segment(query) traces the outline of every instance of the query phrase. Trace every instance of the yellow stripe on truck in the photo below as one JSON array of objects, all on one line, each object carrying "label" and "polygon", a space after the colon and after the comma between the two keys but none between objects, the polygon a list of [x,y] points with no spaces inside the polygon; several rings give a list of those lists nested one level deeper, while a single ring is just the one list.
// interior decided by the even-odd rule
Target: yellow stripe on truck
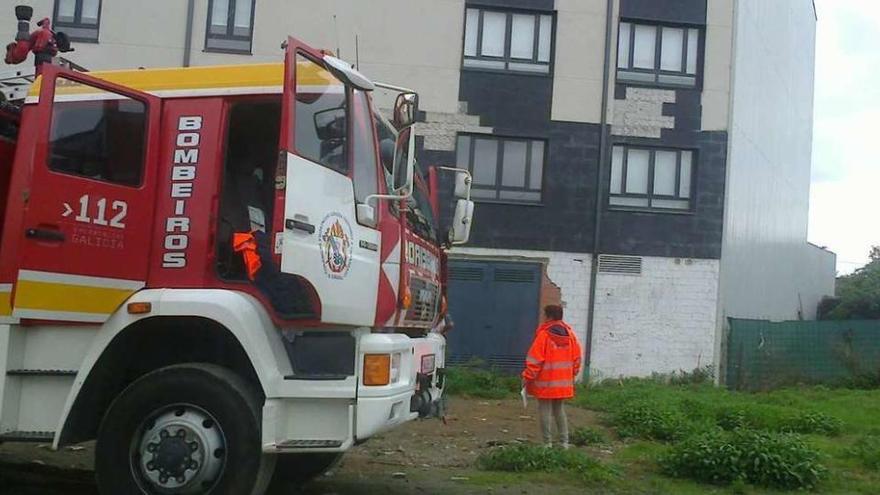
[{"label": "yellow stripe on truck", "polygon": [[11,295],[12,296],[11,292],[0,292],[0,316],[10,316],[12,313]]},{"label": "yellow stripe on truck", "polygon": [[[280,63],[192,67],[186,68],[167,68],[136,70],[98,71],[88,73],[88,76],[148,93],[179,92],[176,96],[185,96],[186,91],[191,91],[195,94],[204,94],[205,90],[220,90],[236,88],[269,88],[282,86],[284,77],[284,65]],[[325,70],[313,62],[297,61],[297,83],[301,85],[326,88],[330,86],[341,86],[340,82],[334,78]],[[94,88],[71,80],[60,79],[57,84],[56,95],[92,95],[97,94]],[[38,77],[29,90],[30,99],[38,97],[42,83],[42,77]]]},{"label": "yellow stripe on truck", "polygon": [[111,315],[126,300],[137,291],[129,289],[108,288],[26,280],[19,280],[16,286],[15,309],[86,313]]}]

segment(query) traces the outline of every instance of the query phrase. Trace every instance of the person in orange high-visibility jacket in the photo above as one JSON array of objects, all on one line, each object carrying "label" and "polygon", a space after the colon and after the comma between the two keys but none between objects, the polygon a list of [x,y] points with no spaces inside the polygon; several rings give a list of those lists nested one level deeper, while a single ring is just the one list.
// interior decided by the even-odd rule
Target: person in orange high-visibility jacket
[{"label": "person in orange high-visibility jacket", "polygon": [[544,444],[552,447],[552,432],[551,423],[555,420],[562,447],[569,448],[569,438],[567,420],[564,408],[564,400],[574,398],[574,381],[580,371],[581,361],[580,343],[571,327],[563,321],[563,308],[557,305],[549,305],[544,308],[545,321],[538,328],[533,342],[526,357],[526,366],[521,375],[527,392],[538,399],[540,422]]}]

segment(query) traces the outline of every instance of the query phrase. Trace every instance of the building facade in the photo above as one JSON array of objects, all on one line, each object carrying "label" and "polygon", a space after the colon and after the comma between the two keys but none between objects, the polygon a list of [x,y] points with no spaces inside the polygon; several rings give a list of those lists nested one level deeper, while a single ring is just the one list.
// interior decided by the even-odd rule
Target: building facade
[{"label": "building facade", "polygon": [[[315,46],[330,48],[372,78],[414,88],[420,93],[419,161],[424,165],[454,165],[472,171],[477,208],[471,243],[450,253],[450,306],[457,325],[449,343],[453,359],[479,358],[500,366],[519,367],[543,304],[560,301],[588,351],[590,378],[637,376],[721,365],[727,317],[781,319],[813,318],[820,297],[834,293],[834,254],[807,244],[816,12],[810,0],[348,0],[290,2],[279,0],[37,0],[28,3],[75,40],[74,62],[93,69],[269,62],[281,60],[280,44],[289,33]],[[12,39],[15,24],[0,25],[0,37]]]}]

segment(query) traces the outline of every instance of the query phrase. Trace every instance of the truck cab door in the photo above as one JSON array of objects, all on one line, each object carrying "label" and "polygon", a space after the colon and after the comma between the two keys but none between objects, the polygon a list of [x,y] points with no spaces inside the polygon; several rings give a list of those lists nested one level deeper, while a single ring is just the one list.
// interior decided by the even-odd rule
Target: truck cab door
[{"label": "truck cab door", "polygon": [[320,301],[321,321],[325,323],[372,326],[374,322],[379,281],[381,236],[373,220],[358,218],[354,185],[357,167],[376,166],[360,163],[353,151],[355,146],[354,113],[356,93],[328,70],[322,54],[291,38],[287,45],[281,130],[281,167],[286,174],[277,181],[284,186],[283,201],[275,210],[284,212],[283,224],[276,223],[276,231],[280,233],[281,271],[299,276],[310,284]]},{"label": "truck cab door", "polygon": [[21,318],[102,323],[131,295],[144,286],[146,282],[155,189],[155,154],[158,146],[159,98],[81,74],[46,65],[42,75],[36,112],[41,136],[35,140],[30,178],[27,184],[19,264],[13,297],[13,316]]}]

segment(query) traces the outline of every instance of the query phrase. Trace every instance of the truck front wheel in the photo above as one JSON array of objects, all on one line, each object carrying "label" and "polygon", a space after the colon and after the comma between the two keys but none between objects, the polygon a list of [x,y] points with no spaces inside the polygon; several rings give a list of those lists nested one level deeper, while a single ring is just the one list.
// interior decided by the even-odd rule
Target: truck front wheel
[{"label": "truck front wheel", "polygon": [[177,495],[204,494],[221,495],[262,494],[271,478],[275,457],[262,454],[260,428],[260,405],[252,386],[232,371],[216,365],[193,363],[162,368],[142,376],[130,385],[116,398],[107,411],[99,428],[95,457],[96,479],[100,493],[109,495],[132,494],[170,494]]}]

